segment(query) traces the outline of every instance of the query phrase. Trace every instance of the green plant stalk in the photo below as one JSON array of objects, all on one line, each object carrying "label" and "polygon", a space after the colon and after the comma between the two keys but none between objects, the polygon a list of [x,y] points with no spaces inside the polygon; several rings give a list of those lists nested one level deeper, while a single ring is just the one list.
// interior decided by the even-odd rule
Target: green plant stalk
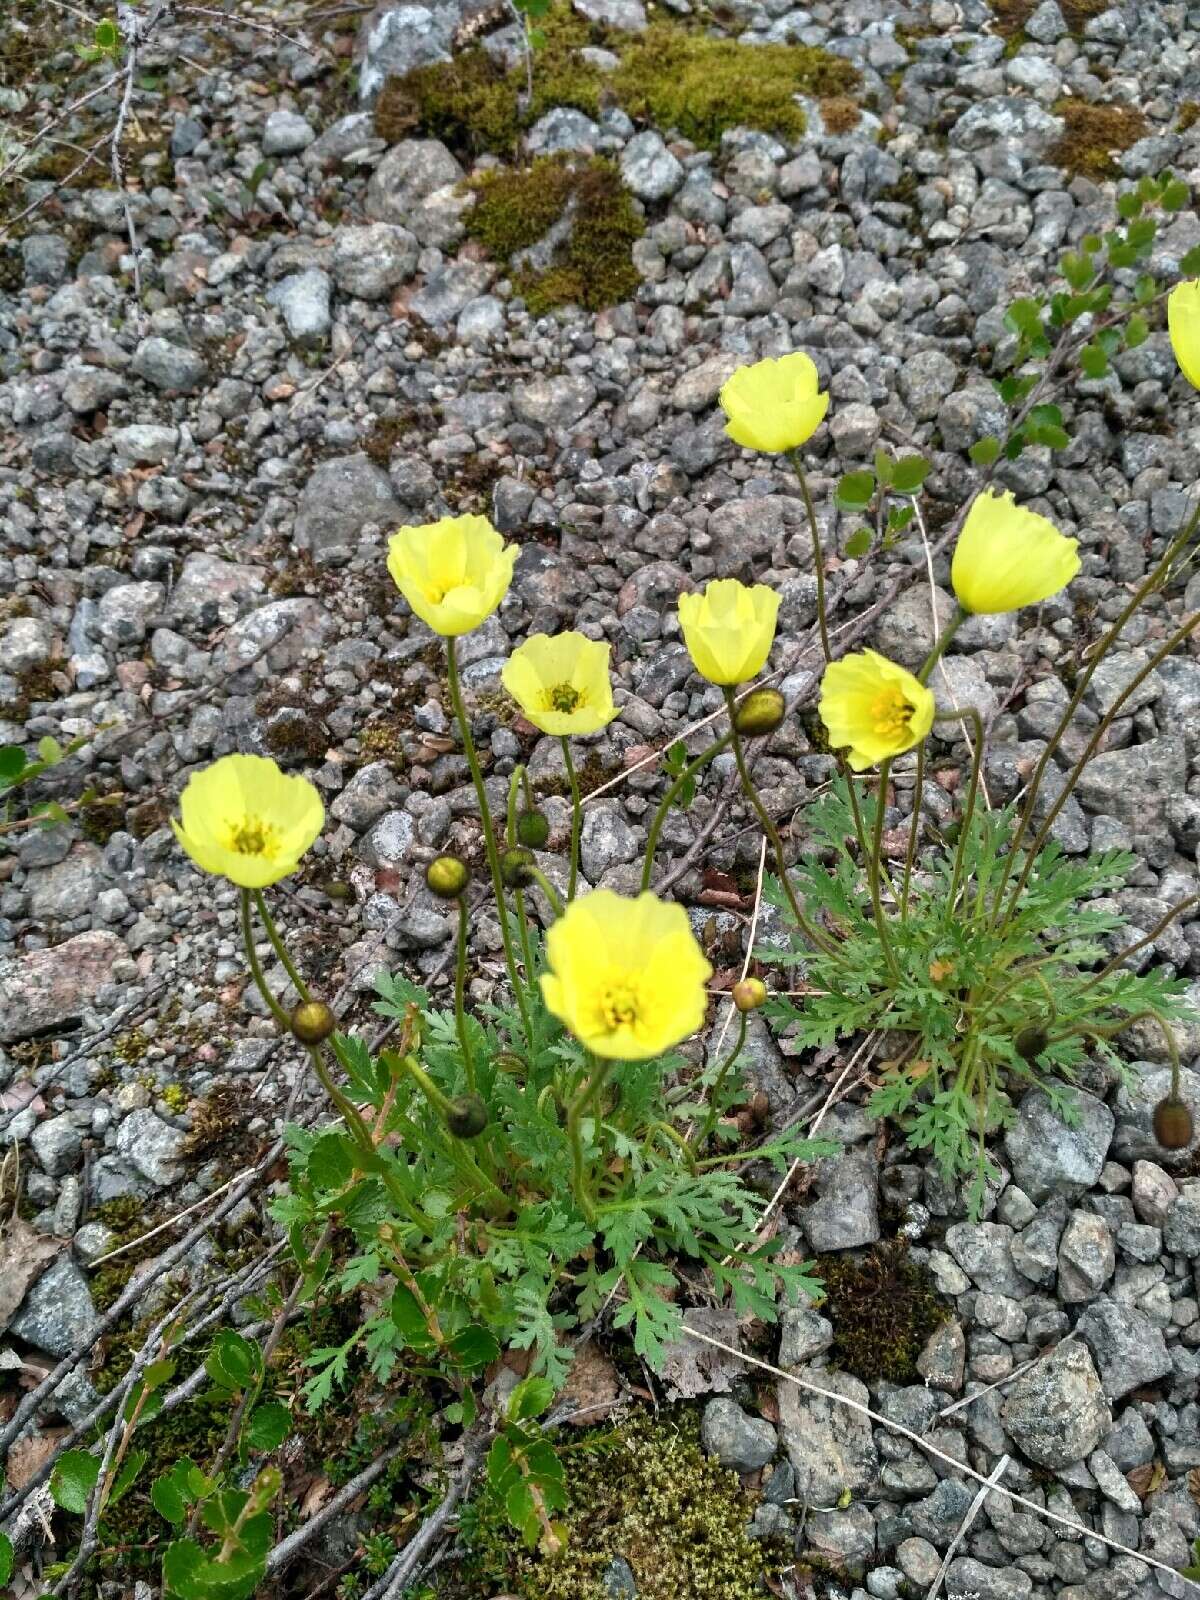
[{"label": "green plant stalk", "polygon": [[694,1154],[702,1148],[711,1134],[719,1115],[718,1104],[720,1094],[727,1076],[737,1060],[744,1046],[748,1028],[748,1013],[739,1011],[739,1026],[737,1036],[733,1047],[720,1067],[715,1078],[710,1092],[709,1105],[702,1125],[688,1142],[690,1152]]},{"label": "green plant stalk", "polygon": [[527,1045],[532,1047],[532,1031],[524,990],[521,984],[508,914],[496,840],[484,782],[462,694],[457,665],[455,638],[447,637],[447,677],[451,700],[480,809],[487,859],[493,883],[497,912],[506,962]]},{"label": "green plant stalk", "polygon": [[[528,810],[534,809],[532,793],[529,783],[527,771],[523,764],[514,767],[509,786],[507,805],[507,843],[511,848],[517,841],[517,825],[516,810],[518,787],[523,788]],[[532,986],[534,979],[534,969],[530,936],[524,893],[518,889],[514,894],[518,925],[518,932],[527,984]]]},{"label": "green plant stalk", "polygon": [[1024,807],[998,883],[990,920],[993,924],[1001,915],[1009,875],[1032,819],[1033,808],[1047,767],[1081,703],[1092,678],[1099,665],[1118,638],[1129,620],[1148,596],[1165,581],[1175,560],[1200,525],[1200,500],[1182,530],[1168,546],[1157,565],[1138,587],[1104,636],[1078,680],[1071,698],[1035,767]]},{"label": "green plant stalk", "polygon": [[975,736],[969,783],[957,844],[950,888],[946,903],[947,914],[953,916],[962,879],[966,843],[977,801],[984,744],[983,721],[975,707],[966,707],[937,716],[935,720],[970,719]]},{"label": "green plant stalk", "polygon": [[[414,1080],[438,1113],[445,1119],[451,1114],[453,1108],[450,1100],[413,1056],[407,1055],[399,1058],[400,1063]],[[453,1161],[466,1167],[484,1187],[498,1198],[506,1209],[510,1209],[508,1198],[493,1179],[487,1174],[460,1140],[455,1139],[452,1148],[447,1151]]]},{"label": "green plant stalk", "polygon": [[741,784],[745,796],[752,807],[771,846],[779,878],[797,926],[815,947],[829,954],[836,954],[836,946],[815,928],[801,908],[787,871],[782,842],[774,823],[762,803],[746,763],[742,742],[734,721],[736,713],[736,700],[732,686],[723,686],[731,723],[730,737]]},{"label": "green plant stalk", "polygon": [[[1169,654],[1192,633],[1200,622],[1200,613],[1193,613],[1151,656],[1143,667],[1129,682],[1098,723],[1082,753],[1069,772],[1066,780],[1029,846],[1019,875],[996,925],[1002,930],[1011,921],[1022,893],[1053,824],[1065,805],[1088,762],[1094,754],[1127,699]],[[1037,790],[1032,785],[1022,820],[1030,814]],[[1007,882],[1007,873],[1001,882],[997,905]],[[1010,862],[1017,848],[1016,838],[1008,853]],[[1040,774],[1035,772],[1035,784]]]},{"label": "green plant stalk", "polygon": [[1186,898],[1172,907],[1159,920],[1149,932],[1116,954],[1077,991],[1077,996],[1084,994],[1123,965],[1135,953],[1156,941],[1175,918],[1191,907],[1200,903],[1200,894]]},{"label": "green plant stalk", "polygon": [[823,550],[815,509],[804,471],[799,448],[787,451],[787,455],[795,473],[800,487],[809,525],[814,559],[818,625],[825,663],[832,662],[833,656],[828,629],[827,608]]},{"label": "green plant stalk", "polygon": [[729,745],[733,735],[730,729],[691,761],[679,774],[668,788],[655,813],[647,838],[642,872],[641,887],[642,892],[649,891],[655,853],[660,833],[675,799],[690,779],[718,754]]},{"label": "green plant stalk", "polygon": [[[841,775],[846,785],[848,799],[855,826],[855,834],[859,847],[862,861],[865,867],[871,860],[871,840],[867,831],[855,783],[855,775],[850,768],[843,752],[837,756]],[[893,898],[899,900],[886,867],[881,860],[879,866],[882,876],[882,881]]]},{"label": "green plant stalk", "polygon": [[918,672],[916,677],[920,683],[926,684],[933,668],[943,655],[959,629],[966,620],[969,614],[961,605],[957,605],[954,613],[946,627],[937,638],[935,643]]},{"label": "green plant stalk", "polygon": [[568,903],[575,898],[578,878],[581,825],[581,795],[576,770],[571,756],[569,739],[563,735],[560,740],[571,795],[572,811],[569,868],[569,877],[567,897]]},{"label": "green plant stalk", "polygon": [[1149,1019],[1155,1022],[1161,1031],[1171,1064],[1171,1097],[1179,1099],[1181,1065],[1178,1047],[1173,1031],[1163,1016],[1155,1008],[1146,1008],[1126,1016],[1111,1024],[1086,1024],[1073,1026],[1051,1036],[1047,1043],[1057,1042],[1078,1033],[1105,1040],[1115,1037],[1138,1021]]},{"label": "green plant stalk", "polygon": [[689,1141],[679,1134],[679,1132],[666,1122],[659,1120],[651,1124],[648,1135],[643,1147],[648,1149],[650,1142],[656,1135],[665,1140],[684,1157],[690,1171],[694,1174],[696,1170],[695,1156]]},{"label": "green plant stalk", "polygon": [[902,921],[906,921],[908,916],[910,893],[919,833],[923,792],[925,757],[925,746],[923,741],[917,746],[917,758],[913,805],[905,861],[900,904]]},{"label": "green plant stalk", "polygon": [[572,1153],[573,1190],[581,1211],[590,1225],[596,1226],[597,1214],[588,1181],[580,1125],[583,1117],[601,1092],[614,1065],[612,1060],[603,1060],[596,1063],[593,1071],[568,1106],[567,1119],[567,1131]]},{"label": "green plant stalk", "polygon": [[476,1074],[473,1054],[470,1042],[465,1006],[465,996],[468,938],[468,911],[465,892],[458,897],[458,922],[455,973],[455,1024],[463,1060],[468,1092],[476,1094]]},{"label": "green plant stalk", "polygon": [[271,915],[261,888],[253,891],[255,904],[271,944],[301,1001],[306,1002],[312,998],[304,979],[292,959]]},{"label": "green plant stalk", "polygon": [[886,808],[887,786],[891,763],[888,757],[880,762],[878,772],[878,790],[873,835],[867,861],[868,881],[878,935],[893,986],[898,987],[901,982],[901,974],[892,944],[883,907],[881,886],[883,825]]},{"label": "green plant stalk", "polygon": [[243,942],[252,978],[276,1023],[285,1031],[290,1032],[290,1019],[268,985],[254,944],[252,918],[252,895],[249,889],[243,887],[240,891],[241,922]]}]

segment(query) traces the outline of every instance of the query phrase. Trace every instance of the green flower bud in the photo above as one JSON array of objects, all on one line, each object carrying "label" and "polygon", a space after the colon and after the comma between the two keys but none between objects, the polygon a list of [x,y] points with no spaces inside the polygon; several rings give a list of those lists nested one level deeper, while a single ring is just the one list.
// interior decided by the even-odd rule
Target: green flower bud
[{"label": "green flower bud", "polygon": [[438,898],[452,900],[460,897],[468,885],[469,873],[465,863],[456,856],[447,854],[437,857],[428,867],[425,874],[427,887]]},{"label": "green flower bud", "polygon": [[533,856],[530,850],[518,846],[507,850],[500,856],[500,871],[502,880],[506,887],[513,889],[522,889],[529,886],[534,880],[530,869],[533,863]]},{"label": "green flower bud", "polygon": [[1161,1147],[1168,1150],[1178,1150],[1186,1148],[1194,1138],[1194,1121],[1188,1106],[1180,1099],[1169,1096],[1158,1102],[1153,1113],[1153,1127],[1156,1139]]},{"label": "green flower bud", "polygon": [[738,1011],[744,1013],[756,1010],[764,1004],[768,997],[768,993],[765,983],[759,978],[751,976],[740,980],[733,985],[731,992],[732,998]]},{"label": "green flower bud", "polygon": [[783,694],[776,688],[760,688],[753,691],[738,704],[734,718],[735,726],[739,734],[752,737],[768,735],[779,728],[785,716],[786,706]]},{"label": "green flower bud", "polygon": [[465,1095],[452,1100],[447,1117],[447,1128],[456,1137],[466,1139],[474,1138],[481,1134],[488,1124],[489,1118],[486,1105],[478,1095]]},{"label": "green flower bud", "polygon": [[535,850],[543,848],[546,844],[550,833],[549,820],[541,810],[523,810],[518,814],[516,826],[516,836],[520,845]]},{"label": "green flower bud", "polygon": [[290,1019],[291,1030],[296,1039],[307,1045],[318,1045],[326,1039],[337,1029],[337,1019],[331,1008],[323,1002],[315,1000],[300,1002],[293,1010]]},{"label": "green flower bud", "polygon": [[1043,1028],[1033,1025],[1020,1029],[1013,1042],[1018,1055],[1024,1060],[1031,1062],[1045,1049],[1048,1042],[1047,1036]]}]

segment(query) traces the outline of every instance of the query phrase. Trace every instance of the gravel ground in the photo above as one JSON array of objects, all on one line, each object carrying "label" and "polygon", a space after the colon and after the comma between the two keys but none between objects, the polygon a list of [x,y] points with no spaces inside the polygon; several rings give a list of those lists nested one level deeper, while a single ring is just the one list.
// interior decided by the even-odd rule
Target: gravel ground
[{"label": "gravel ground", "polygon": [[[836,556],[857,521],[832,509],[833,481],[884,443],[930,455],[928,518],[935,536],[975,480],[965,450],[1004,421],[983,365],[1012,358],[1003,306],[1046,282],[1063,246],[1109,225],[1119,184],[1167,166],[1200,182],[1200,128],[1180,111],[1200,95],[1200,8],[1143,3],[1082,15],[1042,0],[1017,35],[980,0],[901,10],[868,0],[800,9],[735,1],[726,14],[755,39],[821,44],[859,67],[867,109],[849,132],[827,133],[817,104],[797,141],[735,130],[712,155],[623,116],[550,112],[532,143],[609,152],[647,213],[633,301],[535,318],[462,227],[461,162],[436,139],[383,145],[348,78],[350,33],[310,21],[303,45],[277,33],[173,23],[143,53],[157,87],[140,114],[168,149],[133,158],[144,311],[134,314],[122,208],[107,188],[64,189],[23,226],[0,282],[0,742],[84,741],[37,791],[69,805],[90,785],[101,799],[55,827],[13,833],[0,860],[0,1139],[20,1148],[24,1206],[37,1228],[72,1242],[11,1318],[5,1343],[57,1356],[95,1319],[88,1267],[112,1239],[97,1210],[130,1195],[152,1216],[197,1201],[256,1153],[305,1083],[244,979],[232,889],[198,878],[165,823],[188,771],[232,750],[263,752],[310,776],[326,797],[327,830],[277,904],[308,971],[356,1011],[380,968],[430,974],[443,967],[453,928],[421,877],[433,851],[474,846],[474,799],[452,738],[440,656],[386,578],[383,539],[395,524],[480,509],[523,546],[510,595],[460,654],[496,794],[519,759],[551,790],[552,846],[566,836],[559,750],[513,717],[498,686],[504,654],[529,633],[573,627],[611,642],[620,718],[588,744],[582,870],[589,884],[631,890],[662,770],[636,764],[721,703],[691,672],[673,610],[677,593],[719,573],[770,582],[784,594],[775,656],[790,700],[812,703],[814,583],[802,505],[788,471],[729,442],[714,400],[732,367],[763,355],[810,351],[834,399],[807,457],[842,625],[904,578],[869,642],[910,666],[926,654],[949,570],[910,535],[871,562]],[[1196,1592],[1092,1534],[1180,1568],[1200,1530],[1200,1181],[1196,1147],[1168,1155],[1149,1134],[1149,1109],[1167,1085],[1161,1042],[1134,1030],[1145,1093],[1131,1096],[1099,1069],[1086,1081],[1079,1126],[1066,1131],[1031,1094],[995,1153],[1006,1178],[975,1225],[934,1173],[847,1103],[826,1121],[846,1153],[822,1164],[794,1226],[810,1251],[854,1250],[902,1227],[955,1313],[922,1354],[923,1386],[865,1385],[828,1367],[829,1325],[805,1311],[785,1324],[783,1363],[880,1410],[987,1476],[1008,1455],[1004,1485],[1078,1525],[1065,1529],[992,1495],[957,1548],[943,1582],[951,1600],[1110,1600]],[[1159,326],[1104,379],[1065,390],[1071,447],[1027,450],[999,479],[1082,543],[1083,573],[1069,592],[1017,617],[978,618],[956,636],[942,686],[991,718],[986,780],[993,803],[1011,799],[1066,698],[1061,673],[1178,526],[1200,469],[1200,411]],[[843,1561],[871,1597],[926,1594],[976,1488],[895,1435],[784,1383],[773,1425],[724,1396],[708,1403],[704,1436],[725,1462],[770,1475],[761,1531],[792,1533],[806,1504],[802,1545]],[[1184,649],[1150,677],[1054,830],[1066,851],[1131,846],[1141,862],[1119,900],[1136,930],[1199,887],[1200,660]],[[678,894],[707,923],[702,866],[753,874],[759,843],[735,804],[698,861],[683,864],[723,785],[720,762],[694,806],[667,826]],[[1058,166],[1064,98],[1137,108],[1145,128],[1101,182]],[[452,4],[403,29],[383,18],[365,30],[364,88],[441,50],[465,13]],[[829,773],[798,715],[772,740],[759,772],[773,810],[800,809]],[[757,1029],[752,1068],[778,1115],[825,1080]],[[1085,732],[1167,615],[1151,604],[1076,720]],[[1200,982],[1200,924],[1193,909],[1145,953]],[[1191,207],[1164,228],[1150,268],[1169,275],[1200,235]],[[478,998],[500,971],[498,929],[485,913],[474,920]],[[898,764],[896,821],[913,805],[912,766]],[[636,28],[639,0],[588,7]],[[948,789],[928,781],[921,804],[944,818]],[[1075,1336],[1009,1384],[989,1389],[1072,1331]],[[1181,1030],[1185,1062],[1200,1057],[1200,1026]],[[36,83],[2,104],[37,109]]]}]

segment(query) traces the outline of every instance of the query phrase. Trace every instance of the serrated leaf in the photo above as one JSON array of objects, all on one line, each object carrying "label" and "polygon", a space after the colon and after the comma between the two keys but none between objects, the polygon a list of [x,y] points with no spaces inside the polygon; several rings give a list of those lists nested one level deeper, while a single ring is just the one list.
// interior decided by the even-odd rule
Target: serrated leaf
[{"label": "serrated leaf", "polygon": [[263,1453],[268,1453],[276,1449],[288,1435],[291,1425],[291,1415],[286,1405],[276,1400],[268,1400],[257,1405],[251,1413],[245,1428],[245,1442],[249,1449]]},{"label": "serrated leaf", "polygon": [[236,1391],[246,1388],[256,1379],[261,1366],[261,1356],[258,1346],[232,1330],[226,1329],[217,1334],[205,1363],[206,1373],[219,1388]]},{"label": "serrated leaf", "polygon": [[48,767],[60,763],[64,755],[63,749],[59,741],[52,736],[46,735],[39,739],[37,749],[40,760]]},{"label": "serrated leaf", "polygon": [[1169,212],[1176,212],[1181,210],[1188,204],[1190,197],[1190,190],[1188,185],[1181,180],[1176,179],[1167,184],[1160,197],[1159,202],[1163,209]]},{"label": "serrated leaf", "polygon": [[14,1554],[12,1542],[7,1534],[0,1533],[0,1585],[7,1584],[12,1575],[14,1563]]},{"label": "serrated leaf", "polygon": [[1108,358],[1102,348],[1095,344],[1089,344],[1080,351],[1080,363],[1084,373],[1089,378],[1095,380],[1103,378],[1108,373]]},{"label": "serrated leaf", "polygon": [[1192,276],[1200,273],[1200,244],[1191,248],[1181,259],[1179,265],[1181,274],[1185,276]]},{"label": "serrated leaf", "polygon": [[494,1335],[487,1329],[478,1325],[473,1325],[451,1336],[445,1347],[446,1353],[455,1364],[467,1370],[475,1371],[482,1370],[498,1359],[500,1352],[500,1346]]},{"label": "serrated leaf", "polygon": [[879,484],[885,487],[892,485],[895,465],[892,457],[883,449],[876,449],[874,456],[874,471]]},{"label": "serrated leaf", "polygon": [[1146,318],[1138,314],[1134,314],[1128,320],[1125,326],[1125,342],[1126,348],[1132,349],[1145,342],[1149,334],[1149,328]]},{"label": "serrated leaf", "polygon": [[148,1451],[135,1451],[128,1453],[114,1482],[108,1496],[105,1509],[109,1510],[119,1502],[129,1491],[148,1459]]},{"label": "serrated leaf", "polygon": [[50,1490],[56,1505],[68,1512],[81,1515],[86,1511],[89,1497],[99,1477],[100,1460],[90,1452],[79,1448],[64,1452],[56,1464],[50,1480]]},{"label": "serrated leaf", "polygon": [[27,765],[27,758],[23,748],[13,745],[0,746],[0,783],[10,785],[18,779]]},{"label": "serrated leaf", "polygon": [[505,1410],[509,1420],[515,1422],[539,1416],[553,1402],[555,1387],[546,1377],[534,1376],[525,1379],[514,1388],[509,1397]]},{"label": "serrated leaf", "polygon": [[308,1156],[307,1176],[316,1188],[325,1192],[333,1192],[341,1189],[349,1182],[354,1170],[348,1140],[340,1134],[332,1132],[321,1135]]}]

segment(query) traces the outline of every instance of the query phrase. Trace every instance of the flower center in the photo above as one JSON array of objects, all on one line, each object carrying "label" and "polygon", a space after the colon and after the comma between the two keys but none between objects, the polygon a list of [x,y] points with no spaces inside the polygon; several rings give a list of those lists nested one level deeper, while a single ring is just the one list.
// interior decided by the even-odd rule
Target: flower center
[{"label": "flower center", "polygon": [[607,1029],[612,1032],[623,1026],[632,1025],[637,1019],[638,1011],[637,994],[634,986],[628,982],[616,981],[609,985],[602,995],[600,1005],[601,1012]]},{"label": "flower center", "polygon": [[244,855],[270,856],[275,853],[274,829],[259,818],[247,817],[232,825],[229,847],[234,852]]},{"label": "flower center", "polygon": [[547,708],[562,713],[568,714],[576,710],[582,699],[580,692],[570,683],[563,682],[546,691]]},{"label": "flower center", "polygon": [[892,686],[883,690],[872,703],[870,710],[875,732],[880,738],[897,739],[908,735],[913,708],[904,697],[899,688]]}]

